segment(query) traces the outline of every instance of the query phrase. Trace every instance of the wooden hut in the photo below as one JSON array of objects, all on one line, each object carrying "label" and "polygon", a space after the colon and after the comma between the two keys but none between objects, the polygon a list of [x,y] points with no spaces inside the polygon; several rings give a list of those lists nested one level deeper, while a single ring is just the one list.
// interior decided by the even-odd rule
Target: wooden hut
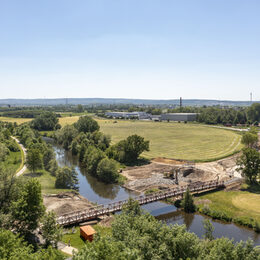
[{"label": "wooden hut", "polygon": [[91,242],[93,239],[93,235],[97,232],[89,225],[84,226],[80,227],[80,235],[82,238]]}]

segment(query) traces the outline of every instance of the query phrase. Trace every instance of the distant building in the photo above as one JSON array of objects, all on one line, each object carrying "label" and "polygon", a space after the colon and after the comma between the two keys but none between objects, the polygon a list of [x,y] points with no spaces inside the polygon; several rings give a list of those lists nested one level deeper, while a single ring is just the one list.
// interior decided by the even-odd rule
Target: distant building
[{"label": "distant building", "polygon": [[116,118],[120,119],[118,118],[127,119],[133,119],[135,118],[140,120],[145,119],[150,119],[150,114],[149,114],[145,112],[106,112],[105,115],[107,117],[115,118],[116,120]]},{"label": "distant building", "polygon": [[167,114],[162,114],[161,117],[161,121],[196,121],[196,119],[198,114],[196,113],[165,113]]}]

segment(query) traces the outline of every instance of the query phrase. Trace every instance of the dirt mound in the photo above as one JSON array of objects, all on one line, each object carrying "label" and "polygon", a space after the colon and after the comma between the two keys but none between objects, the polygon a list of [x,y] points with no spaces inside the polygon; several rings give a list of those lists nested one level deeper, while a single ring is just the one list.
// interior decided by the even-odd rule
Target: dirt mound
[{"label": "dirt mound", "polygon": [[47,211],[49,211],[53,210],[57,215],[57,216],[75,211],[86,209],[87,209],[93,206],[93,204],[91,203],[85,198],[74,192],[65,192],[67,193],[63,193],[56,195],[44,195],[43,200],[44,204],[46,207]]}]

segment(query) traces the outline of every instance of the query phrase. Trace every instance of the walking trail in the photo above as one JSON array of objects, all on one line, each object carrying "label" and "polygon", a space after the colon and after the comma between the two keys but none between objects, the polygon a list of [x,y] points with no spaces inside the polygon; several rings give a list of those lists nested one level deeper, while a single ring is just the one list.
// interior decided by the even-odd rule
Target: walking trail
[{"label": "walking trail", "polygon": [[26,149],[20,142],[16,137],[12,136],[10,137],[13,139],[14,139],[21,149],[24,155],[24,164],[22,168],[22,169],[19,170],[16,174],[17,178],[18,177],[24,173],[27,169],[26,164],[25,165],[27,151]]}]

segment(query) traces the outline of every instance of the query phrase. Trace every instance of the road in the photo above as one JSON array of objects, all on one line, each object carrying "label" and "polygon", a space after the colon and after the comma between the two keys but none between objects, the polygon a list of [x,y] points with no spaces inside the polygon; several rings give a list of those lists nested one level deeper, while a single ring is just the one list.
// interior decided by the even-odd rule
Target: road
[{"label": "road", "polygon": [[236,128],[232,127],[218,126],[211,125],[207,125],[205,126],[216,128],[230,130],[241,132],[248,132],[249,131],[248,127],[247,129]]},{"label": "road", "polygon": [[19,170],[16,174],[17,177],[23,174],[27,169],[26,164],[25,165],[27,151],[26,149],[20,142],[16,137],[12,136],[10,137],[15,140],[23,152],[24,156],[24,164],[23,168]]}]

